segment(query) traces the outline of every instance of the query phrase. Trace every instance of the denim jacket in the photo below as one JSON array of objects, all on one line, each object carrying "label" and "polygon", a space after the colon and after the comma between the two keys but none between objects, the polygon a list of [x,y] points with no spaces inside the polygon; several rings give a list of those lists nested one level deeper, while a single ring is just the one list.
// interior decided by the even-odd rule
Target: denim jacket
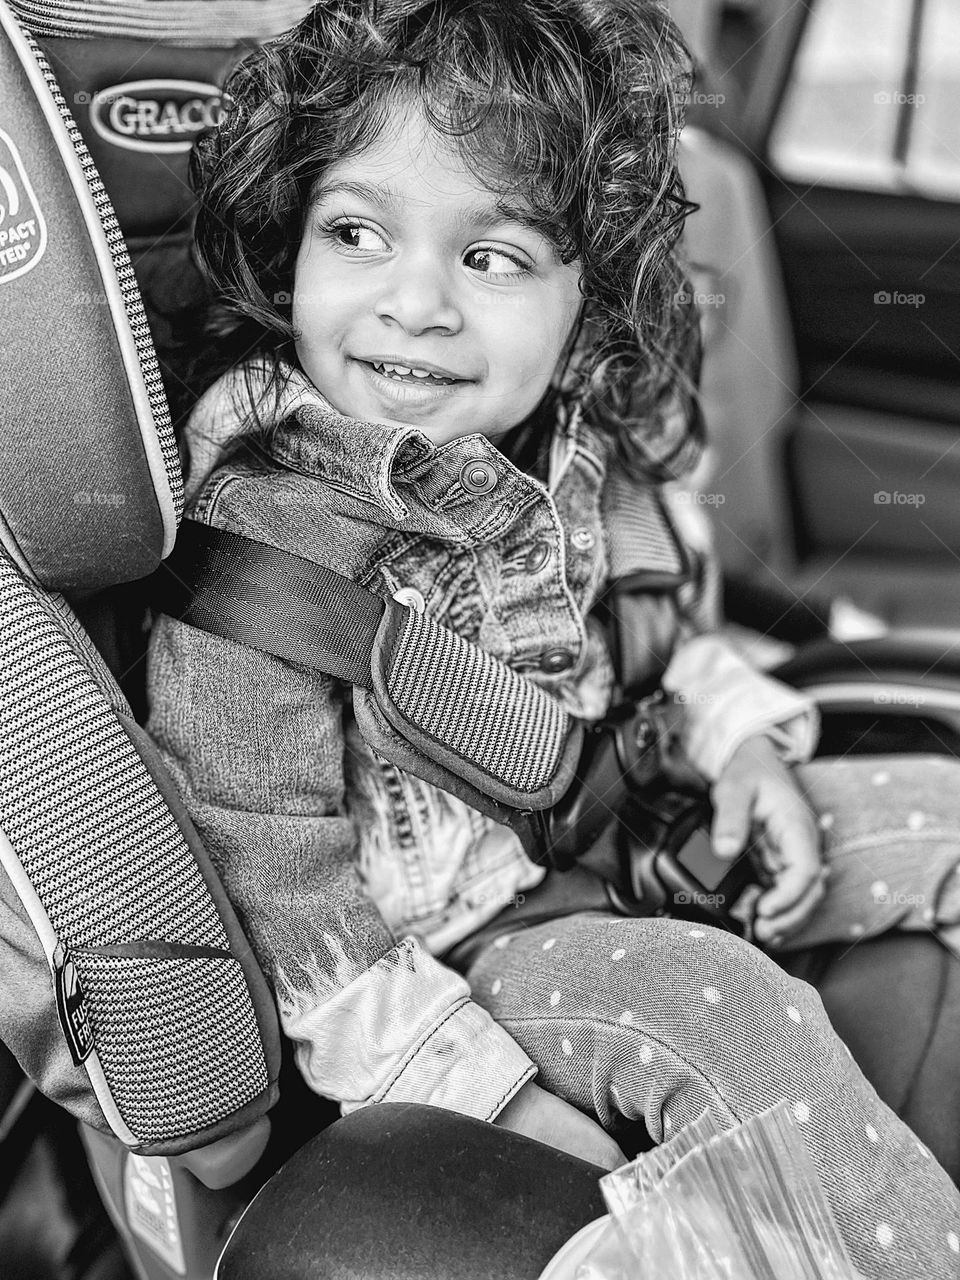
[{"label": "denim jacket", "polygon": [[[508,1033],[471,999],[466,982],[438,958],[544,877],[511,832],[451,795],[390,764],[357,730],[350,688],[312,669],[253,650],[160,615],[151,636],[148,661],[149,731],[166,761],[277,995],[282,1022],[309,1085],[348,1111],[377,1101],[420,1101],[492,1120],[537,1069]],[[271,438],[257,453],[223,454],[222,446],[238,429],[230,375],[208,391],[189,421],[188,515],[326,564],[383,596],[395,595],[535,680],[585,720],[602,717],[615,691],[614,671],[601,634],[588,615],[610,574],[661,567],[670,529],[653,504],[633,534],[632,564],[611,566],[612,492],[624,482],[599,431],[560,401],[546,433],[542,479],[521,470],[490,440],[474,433],[437,447],[415,428],[362,422],[335,412],[300,372],[290,369]],[[690,762],[712,781],[741,741],[768,731],[789,760],[808,759],[816,740],[816,712],[806,698],[749,668],[717,634],[701,584],[674,613],[670,660],[663,682],[682,708],[682,742]],[[642,611],[632,621],[638,654],[655,645]],[[649,628],[664,625],[650,601]]]}]

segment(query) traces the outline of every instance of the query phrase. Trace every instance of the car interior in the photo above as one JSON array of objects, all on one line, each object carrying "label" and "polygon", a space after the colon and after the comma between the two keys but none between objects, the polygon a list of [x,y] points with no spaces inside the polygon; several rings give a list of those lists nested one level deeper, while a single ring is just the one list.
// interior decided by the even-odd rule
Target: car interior
[{"label": "car interior", "polygon": [[[824,83],[817,68],[845,23],[846,0],[671,1],[699,65],[680,161],[689,195],[699,206],[684,230],[683,252],[700,309],[705,351],[701,390],[712,448],[686,495],[709,520],[728,582],[727,614],[776,675],[813,695],[824,718],[819,755],[915,750],[960,755],[960,665],[954,477],[958,210],[947,155],[934,154],[899,97],[956,90],[960,70],[933,70],[927,50],[954,28],[947,4],[884,0],[869,49],[854,77],[886,134],[859,185],[812,143]],[[87,0],[0,0],[0,230],[34,220],[22,255],[0,253],[0,377],[4,708],[8,748],[1,774],[0,939],[30,933],[10,872],[50,848],[70,871],[54,908],[65,922],[81,914],[88,875],[143,850],[143,833],[162,828],[190,850],[199,843],[183,802],[145,741],[144,651],[156,568],[174,547],[182,506],[176,427],[197,393],[190,362],[206,295],[190,256],[189,147],[198,130],[216,123],[220,84],[244,51],[297,22],[305,0]],[[517,1135],[431,1107],[381,1106],[346,1115],[306,1089],[258,1003],[257,975],[244,969],[267,1064],[269,1104],[255,1117],[221,1102],[216,1071],[191,1066],[201,1040],[211,1062],[219,1013],[187,1042],[156,1015],[149,1079],[174,1078],[200,1107],[208,1089],[219,1124],[177,1154],[142,1154],[44,1096],[45,1066],[25,1057],[17,1027],[28,1005],[0,967],[0,1260],[15,1280],[268,1280],[272,1277],[536,1277],[571,1234],[604,1212],[595,1168]],[[790,957],[791,970],[817,986],[835,1026],[882,1097],[960,1179],[960,968],[933,937],[891,934],[851,947],[822,947]],[[882,623],[867,639],[838,635],[829,606],[842,596]],[[83,970],[95,1035],[106,1044],[112,986]],[[617,1137],[629,1155],[650,1143],[639,1125]],[[153,1019],[154,988],[139,998]],[[231,911],[210,889],[223,921]]]}]

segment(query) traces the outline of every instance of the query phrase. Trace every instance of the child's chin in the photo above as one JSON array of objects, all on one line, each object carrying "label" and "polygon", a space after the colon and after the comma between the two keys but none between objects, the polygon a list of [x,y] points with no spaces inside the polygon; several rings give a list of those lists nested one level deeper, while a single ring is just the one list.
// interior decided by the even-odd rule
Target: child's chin
[{"label": "child's chin", "polygon": [[465,436],[478,434],[490,437],[498,429],[491,425],[489,432],[482,426],[464,423],[462,415],[458,415],[454,418],[423,415],[411,411],[407,414],[401,409],[394,413],[386,412],[380,407],[369,412],[356,415],[369,422],[390,426],[415,428],[434,444],[440,446]]}]

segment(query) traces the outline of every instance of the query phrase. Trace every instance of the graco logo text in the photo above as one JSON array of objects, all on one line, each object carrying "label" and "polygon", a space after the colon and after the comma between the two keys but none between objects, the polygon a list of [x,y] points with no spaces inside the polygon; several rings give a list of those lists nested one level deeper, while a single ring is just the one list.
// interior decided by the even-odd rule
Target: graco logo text
[{"label": "graco logo text", "polygon": [[218,125],[221,114],[221,91],[213,84],[183,80],[156,79],[129,82],[104,88],[92,96],[78,94],[76,99],[88,99],[91,123],[98,134],[111,144],[127,149],[165,154],[189,151],[197,134],[203,130]]}]

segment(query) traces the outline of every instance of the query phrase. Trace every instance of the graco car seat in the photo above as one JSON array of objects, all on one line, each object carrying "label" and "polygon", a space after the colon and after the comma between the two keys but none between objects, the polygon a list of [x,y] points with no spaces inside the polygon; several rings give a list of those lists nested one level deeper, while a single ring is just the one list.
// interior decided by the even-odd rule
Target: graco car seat
[{"label": "graco car seat", "polygon": [[[158,964],[177,943],[180,920],[145,929],[143,907],[157,884],[104,912],[92,898],[123,885],[125,851],[157,880],[160,854],[144,837],[178,852],[169,879],[193,878],[195,911],[225,933],[230,947],[188,940],[195,951],[230,951],[230,957],[189,954],[180,959],[228,963],[234,976],[234,1021],[225,1020],[226,983],[209,989],[189,1028],[164,1025],[156,996],[122,1004],[92,966],[86,971],[92,1039],[105,1045],[120,1007],[128,1009],[138,1038],[115,1037],[103,1061],[118,1081],[133,1062],[138,1102],[158,1133],[170,1124],[169,1097],[190,1104],[164,1154],[133,1154],[131,1142],[105,1132],[88,1106],[82,1129],[101,1193],[140,1278],[207,1280],[228,1230],[263,1180],[274,1175],[235,1231],[219,1273],[226,1280],[314,1274],[337,1276],[535,1276],[566,1236],[600,1211],[593,1169],[518,1136],[435,1109],[379,1106],[318,1129],[332,1118],[294,1082],[282,1085],[270,1140],[260,1116],[273,1101],[278,1068],[270,1004],[178,797],[139,726],[136,651],[143,638],[145,580],[176,539],[179,470],[122,240],[115,234],[98,257],[114,226],[96,171],[109,172],[121,228],[139,255],[140,275],[168,386],[176,397],[179,353],[166,323],[182,282],[189,217],[188,189],[172,175],[183,153],[117,146],[96,130],[94,110],[147,65],[151,81],[185,79],[215,87],[239,50],[179,21],[193,6],[172,3],[178,42],[161,39],[167,6],[159,3],[63,7],[18,4],[56,72],[37,81],[38,56],[5,8],[0,127],[15,146],[45,224],[46,242],[27,240],[38,265],[1,283],[3,460],[0,583],[4,588],[3,706],[7,721],[0,807],[10,863],[25,863],[36,831],[58,867],[81,867],[51,910],[75,953],[100,947],[112,961]],[[891,936],[853,949],[823,948],[800,959],[882,1095],[904,1113],[957,1177],[960,1104],[953,1069],[960,1043],[960,986],[952,959],[929,938]],[[9,967],[0,974],[0,1034],[32,1077],[51,1090],[84,1074],[65,1062],[63,1035],[55,1025],[36,1037],[25,1033],[31,1000],[50,992],[50,970],[9,885],[4,885],[1,938],[15,938],[34,959],[31,981],[12,988]],[[125,142],[166,118],[162,105],[114,116]],[[89,920],[131,920],[133,937],[88,943]],[[248,9],[233,3],[199,7],[223,29],[225,13],[242,26]],[[35,106],[62,93],[62,132]],[[109,953],[147,936],[154,954]],[[249,1050],[246,1073],[237,1073],[238,1025]],[[183,987],[168,985],[169,1007],[184,1012]],[[104,152],[95,165],[83,155],[87,138]],[[189,124],[203,112],[193,107],[171,113]],[[904,1030],[892,1054],[889,1027]],[[80,127],[70,133],[71,101]],[[98,237],[91,210],[109,235]]]}]

